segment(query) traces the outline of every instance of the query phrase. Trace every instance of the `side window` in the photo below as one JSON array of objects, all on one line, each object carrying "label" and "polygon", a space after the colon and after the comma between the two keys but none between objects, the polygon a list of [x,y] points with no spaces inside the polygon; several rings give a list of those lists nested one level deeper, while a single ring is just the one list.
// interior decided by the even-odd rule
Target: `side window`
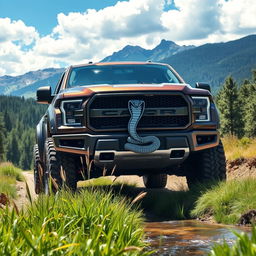
[{"label": "side window", "polygon": [[65,74],[65,71],[61,76],[61,77],[58,82],[56,86],[54,91],[54,95],[58,94],[59,91],[61,87]]}]

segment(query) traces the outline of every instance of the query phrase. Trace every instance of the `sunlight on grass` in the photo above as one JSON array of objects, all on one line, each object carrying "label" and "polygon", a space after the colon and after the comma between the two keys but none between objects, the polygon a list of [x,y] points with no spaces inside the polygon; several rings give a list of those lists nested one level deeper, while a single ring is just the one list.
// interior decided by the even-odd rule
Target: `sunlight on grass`
[{"label": "sunlight on grass", "polygon": [[0,255],[89,255],[93,256],[116,255],[149,255],[149,252],[142,251],[146,245],[144,241],[143,220],[139,211],[132,209],[132,205],[127,203],[125,199],[114,196],[110,193],[95,190],[91,188],[83,190],[75,194],[68,192],[63,192],[58,193],[54,196],[39,196],[26,211],[22,211],[18,213],[13,209],[0,210],[0,222],[6,225],[0,225]]},{"label": "sunlight on grass", "polygon": [[15,186],[16,180],[12,177],[11,177],[0,175],[0,193],[3,193],[7,195],[12,198],[15,198],[16,196],[16,190]]},{"label": "sunlight on grass", "polygon": [[24,178],[22,174],[22,170],[16,167],[11,163],[10,162],[6,162],[4,163],[0,163],[0,175],[2,175],[12,177],[16,179],[18,181],[24,181]]},{"label": "sunlight on grass", "polygon": [[256,209],[256,178],[246,178],[248,179],[237,180],[233,180],[226,182],[222,182],[207,191],[196,201],[195,207],[192,211],[192,215],[195,217],[202,217],[212,215],[216,221],[220,223],[231,224],[236,224],[243,213],[244,213],[252,209]]},{"label": "sunlight on grass", "polygon": [[113,182],[111,181],[113,180],[108,177],[99,177],[101,178],[87,180],[83,181],[79,181],[78,183],[78,187],[82,187],[99,186],[107,186],[112,184]]},{"label": "sunlight on grass", "polygon": [[23,175],[22,174],[22,170],[18,168],[17,168],[12,164],[8,162],[4,163],[1,163],[0,166],[0,193],[3,193],[7,195],[12,198],[15,198],[16,196],[16,186],[15,188],[16,181],[23,181],[24,179]]},{"label": "sunlight on grass", "polygon": [[234,160],[240,158],[251,158],[256,157],[256,139],[247,138],[245,137],[241,139],[236,138],[238,137],[232,136],[227,136],[223,138],[222,137],[222,141],[224,146],[226,157],[229,160]]}]

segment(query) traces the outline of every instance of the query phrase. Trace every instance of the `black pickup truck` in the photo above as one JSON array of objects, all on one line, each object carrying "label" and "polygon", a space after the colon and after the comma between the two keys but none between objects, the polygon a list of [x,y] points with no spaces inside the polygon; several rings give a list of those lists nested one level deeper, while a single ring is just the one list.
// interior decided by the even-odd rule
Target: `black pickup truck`
[{"label": "black pickup truck", "polygon": [[198,181],[202,182],[212,180],[224,180],[226,176],[225,154],[218,134],[219,122],[219,116],[211,94],[209,85],[202,83],[196,83],[196,89],[185,83],[173,68],[165,64],[146,62],[122,62],[118,63],[94,63],[72,66],[65,70],[53,93],[50,87],[40,87],[37,92],[37,99],[39,103],[49,104],[48,110],[37,125],[36,131],[37,143],[34,148],[35,167],[34,172],[36,193],[48,193],[50,185],[54,191],[64,185],[75,191],[77,187],[77,181],[107,175],[138,175],[143,177],[144,184],[148,188],[162,188],[166,186],[167,175],[186,176],[189,188]]}]

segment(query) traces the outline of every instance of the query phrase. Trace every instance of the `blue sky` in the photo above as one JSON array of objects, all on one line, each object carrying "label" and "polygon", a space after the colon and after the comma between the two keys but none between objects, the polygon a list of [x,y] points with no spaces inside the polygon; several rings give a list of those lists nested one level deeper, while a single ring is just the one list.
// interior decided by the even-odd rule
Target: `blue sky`
[{"label": "blue sky", "polygon": [[33,26],[37,28],[41,35],[46,35],[50,33],[53,27],[57,25],[57,14],[60,13],[68,14],[70,12],[84,12],[88,9],[95,9],[97,10],[116,4],[117,0],[95,0],[91,1],[85,0],[0,0],[0,17],[8,17],[14,20],[22,19],[28,26]]},{"label": "blue sky", "polygon": [[43,0],[0,0],[0,75],[18,75],[29,71],[52,67],[61,67],[91,61],[98,61],[129,44],[151,49],[160,43],[161,39],[171,40],[181,45],[198,45],[237,39],[247,35],[256,33],[256,0],[128,0],[124,1],[108,0]]}]

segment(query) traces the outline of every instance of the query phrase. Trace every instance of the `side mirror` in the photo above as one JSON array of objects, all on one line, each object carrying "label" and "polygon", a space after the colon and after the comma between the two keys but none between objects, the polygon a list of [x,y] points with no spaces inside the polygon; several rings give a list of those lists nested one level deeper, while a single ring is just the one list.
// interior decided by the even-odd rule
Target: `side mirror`
[{"label": "side mirror", "polygon": [[53,97],[51,93],[51,87],[49,86],[44,86],[46,87],[42,87],[38,88],[37,93],[37,102],[43,104],[47,104],[51,103],[51,102],[53,98]]},{"label": "side mirror", "polygon": [[210,92],[211,92],[211,88],[209,84],[200,82],[197,82],[196,84],[196,88],[208,90]]}]

